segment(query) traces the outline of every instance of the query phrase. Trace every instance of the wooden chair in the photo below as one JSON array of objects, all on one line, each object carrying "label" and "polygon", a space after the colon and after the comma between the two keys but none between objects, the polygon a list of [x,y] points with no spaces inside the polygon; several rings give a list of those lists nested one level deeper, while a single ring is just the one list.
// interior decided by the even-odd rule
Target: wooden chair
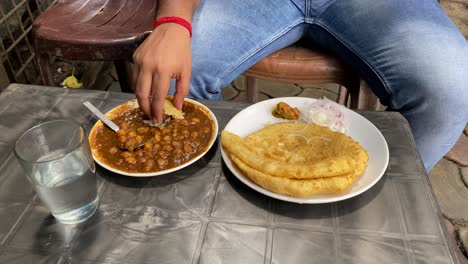
[{"label": "wooden chair", "polygon": [[33,23],[36,57],[44,84],[53,86],[52,76],[49,63],[50,56],[54,56],[72,60],[97,61],[114,61],[122,90],[130,92],[130,65],[125,62],[130,62],[134,51],[152,31],[152,25],[156,12],[157,0],[95,0],[91,1],[73,0],[60,0],[56,4],[40,15]]},{"label": "wooden chair", "polygon": [[256,79],[268,80],[280,82],[310,84],[335,83],[340,84],[339,94],[337,100],[338,103],[348,106],[348,98],[350,108],[359,109],[379,110],[381,106],[377,98],[365,82],[359,79],[359,76],[353,72],[350,68],[331,55],[323,51],[306,48],[296,44],[273,53],[262,60],[243,74],[246,76],[246,84],[247,100],[251,102],[256,102],[258,95],[256,84]]}]

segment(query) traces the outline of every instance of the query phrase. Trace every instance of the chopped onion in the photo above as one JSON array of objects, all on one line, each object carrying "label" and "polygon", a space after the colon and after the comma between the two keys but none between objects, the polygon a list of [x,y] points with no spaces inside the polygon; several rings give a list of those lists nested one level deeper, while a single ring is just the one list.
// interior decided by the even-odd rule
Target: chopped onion
[{"label": "chopped onion", "polygon": [[301,121],[308,123],[313,123],[318,125],[327,127],[334,131],[345,133],[346,132],[345,123],[345,117],[343,109],[344,107],[326,98],[320,99],[309,105],[304,107],[301,111]]}]

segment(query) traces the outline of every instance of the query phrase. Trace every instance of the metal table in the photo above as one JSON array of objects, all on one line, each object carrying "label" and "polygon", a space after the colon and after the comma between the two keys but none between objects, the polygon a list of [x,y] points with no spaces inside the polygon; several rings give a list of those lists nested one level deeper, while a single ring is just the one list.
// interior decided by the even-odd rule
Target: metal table
[{"label": "metal table", "polygon": [[[57,223],[40,202],[23,173],[12,152],[13,144],[17,136],[28,128],[41,122],[61,118],[71,118],[82,124],[88,132],[96,120],[82,104],[87,99],[104,111],[135,97],[129,94],[12,84],[0,97],[0,263],[256,263],[456,263],[455,247],[451,241],[417,152],[407,123],[399,114],[386,112],[360,112],[382,131],[390,147],[390,162],[386,174],[373,188],[354,198],[340,202],[318,205],[298,205],[271,199],[250,189],[235,178],[222,163],[218,142],[203,159],[182,170],[168,175],[151,178],[134,178],[119,176],[101,168],[97,170],[101,202],[98,212],[87,222],[77,225],[64,225]],[[249,104],[230,102],[203,101],[216,114],[221,131],[230,118]]]}]

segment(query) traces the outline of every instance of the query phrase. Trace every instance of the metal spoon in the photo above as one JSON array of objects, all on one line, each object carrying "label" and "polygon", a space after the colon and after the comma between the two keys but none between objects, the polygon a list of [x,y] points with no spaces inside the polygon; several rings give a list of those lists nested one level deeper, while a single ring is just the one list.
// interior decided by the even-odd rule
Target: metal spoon
[{"label": "metal spoon", "polygon": [[99,110],[93,105],[88,101],[82,103],[95,115],[105,124],[112,130],[115,132],[119,131],[119,126],[109,119]]},{"label": "metal spoon", "polygon": [[[88,101],[82,103],[94,114],[112,130],[115,132],[119,131],[119,126],[105,116],[104,114]],[[150,126],[155,126],[161,128],[171,119],[169,118],[166,119],[158,123],[154,123],[153,121],[149,120],[143,120],[144,123],[149,125]],[[142,146],[146,143],[151,141],[152,139],[151,138],[142,142],[141,144],[135,145],[133,149],[129,149],[122,146],[119,146],[121,149],[133,151],[133,150]]]},{"label": "metal spoon", "polygon": [[[115,132],[119,131],[119,126],[109,119],[98,109],[88,101],[82,103],[95,115],[105,124],[112,130]],[[133,150],[133,149],[130,150],[119,144],[119,146],[118,147],[124,150],[134,151]],[[135,148],[140,147],[144,144],[140,144],[142,145],[135,146]]]}]

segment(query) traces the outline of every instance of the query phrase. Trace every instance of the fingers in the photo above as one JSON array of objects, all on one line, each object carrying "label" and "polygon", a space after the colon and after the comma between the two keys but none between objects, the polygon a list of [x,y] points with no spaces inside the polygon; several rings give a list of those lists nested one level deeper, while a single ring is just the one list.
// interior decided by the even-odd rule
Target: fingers
[{"label": "fingers", "polygon": [[184,98],[188,95],[189,91],[190,78],[190,74],[189,73],[187,74],[182,74],[179,79],[176,80],[176,91],[174,95],[174,104],[176,108],[181,109],[183,104]]},{"label": "fingers", "polygon": [[151,106],[151,96],[152,80],[152,76],[151,72],[146,72],[148,71],[141,70],[138,74],[138,75],[135,86],[135,94],[138,100],[139,105],[142,110],[147,116],[151,118],[152,117]]},{"label": "fingers", "polygon": [[163,116],[164,102],[169,89],[171,77],[180,77],[176,84],[176,93],[174,96],[174,103],[177,108],[181,109],[184,98],[188,95],[189,88],[191,65],[190,40],[185,31],[176,26],[170,30],[166,27],[160,26],[140,45],[133,55],[133,60],[135,65],[133,77],[134,83],[134,89],[140,108],[148,117],[157,122],[161,121]]},{"label": "fingers", "polygon": [[134,92],[136,91],[137,86],[136,86],[139,73],[139,65],[135,63],[133,64],[132,73],[132,80],[131,87]]},{"label": "fingers", "polygon": [[152,96],[151,109],[152,117],[153,121],[158,122],[162,120],[163,113],[164,101],[169,89],[171,76],[169,74],[161,73],[153,75],[152,84]]}]

